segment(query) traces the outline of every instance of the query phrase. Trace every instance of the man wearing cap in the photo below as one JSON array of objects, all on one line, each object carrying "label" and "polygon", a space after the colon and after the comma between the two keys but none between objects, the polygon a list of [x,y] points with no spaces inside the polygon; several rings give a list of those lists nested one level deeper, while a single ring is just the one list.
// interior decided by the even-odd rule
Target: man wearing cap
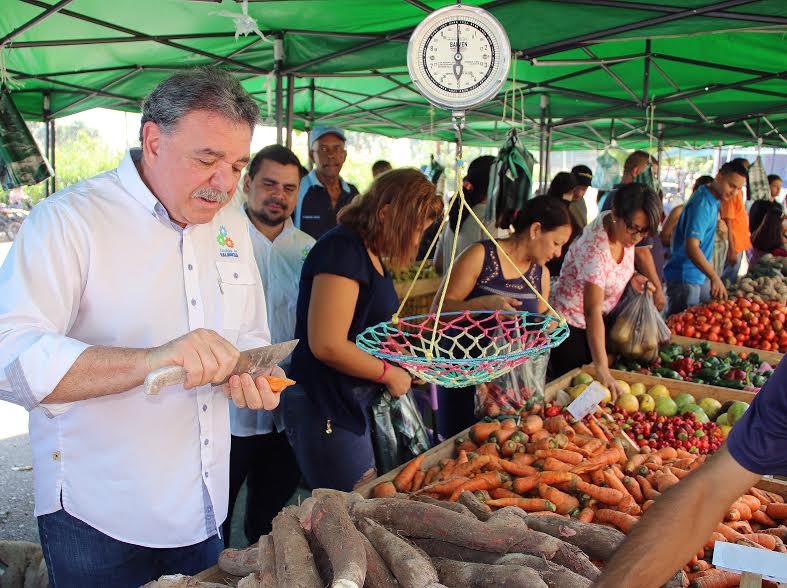
[{"label": "man wearing cap", "polygon": [[576,221],[580,229],[584,229],[587,224],[587,206],[583,198],[591,184],[593,175],[591,170],[588,166],[582,165],[577,165],[572,168],[571,172],[574,176],[577,182],[577,186],[573,189],[573,198],[569,208],[571,215]]},{"label": "man wearing cap", "polygon": [[337,127],[317,127],[310,134],[310,157],[316,167],[305,177],[301,183],[294,220],[297,228],[317,239],[337,224],[336,219],[339,210],[349,203],[358,192],[355,186],[344,181],[339,175],[346,158],[345,146],[346,138],[343,130]]}]

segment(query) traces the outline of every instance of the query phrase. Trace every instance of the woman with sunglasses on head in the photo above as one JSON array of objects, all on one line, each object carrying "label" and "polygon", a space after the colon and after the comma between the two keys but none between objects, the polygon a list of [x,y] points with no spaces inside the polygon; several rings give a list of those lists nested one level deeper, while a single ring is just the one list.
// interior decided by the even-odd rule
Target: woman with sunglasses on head
[{"label": "woman with sunglasses on head", "polygon": [[572,244],[567,253],[554,296],[553,306],[567,321],[571,332],[567,340],[552,351],[550,361],[551,373],[559,375],[592,362],[596,370],[598,380],[615,395],[619,392],[610,371],[606,348],[606,333],[605,318],[617,305],[628,283],[640,294],[649,285],[645,277],[634,272],[634,248],[645,236],[656,234],[661,215],[661,204],[653,190],[641,184],[627,184],[620,187],[614,195],[612,210],[601,213]]}]

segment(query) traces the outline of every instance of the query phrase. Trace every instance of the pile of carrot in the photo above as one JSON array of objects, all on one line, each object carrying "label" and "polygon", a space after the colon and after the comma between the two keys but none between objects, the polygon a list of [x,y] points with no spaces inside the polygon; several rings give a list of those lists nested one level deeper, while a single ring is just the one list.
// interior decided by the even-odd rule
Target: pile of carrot
[{"label": "pile of carrot", "polygon": [[[612,431],[596,422],[589,426],[581,422],[569,423],[563,414],[546,418],[530,415],[519,423],[511,419],[478,423],[470,428],[468,437],[456,439],[456,456],[423,470],[423,456],[415,459],[402,469],[393,481],[378,485],[373,494],[378,497],[405,493],[452,501],[467,489],[493,510],[514,506],[534,514],[570,516],[579,520],[613,526],[627,534],[660,495],[704,463],[706,456],[668,447],[659,450],[643,447],[629,458]],[[787,553],[787,504],[782,496],[753,488],[733,504],[704,549],[689,561],[683,570],[698,588],[738,585],[726,583],[734,580],[709,564],[716,541],[728,541]]]}]

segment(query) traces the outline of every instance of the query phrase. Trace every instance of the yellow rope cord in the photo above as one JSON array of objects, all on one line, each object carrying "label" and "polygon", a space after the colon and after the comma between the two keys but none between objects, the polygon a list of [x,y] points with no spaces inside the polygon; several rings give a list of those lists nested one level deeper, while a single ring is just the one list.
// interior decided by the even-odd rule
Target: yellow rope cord
[{"label": "yellow rope cord", "polygon": [[440,238],[445,225],[448,220],[448,213],[459,196],[459,192],[456,192],[449,203],[441,223],[416,273],[396,312],[392,318],[392,323],[397,324],[401,313],[425,265],[431,257],[432,251]]},{"label": "yellow rope cord", "polygon": [[454,238],[452,244],[450,261],[441,290],[435,320],[435,325],[432,331],[429,349],[426,351],[426,357],[429,361],[432,359],[440,318],[445,297],[455,261],[455,255],[458,242],[463,210],[465,208],[471,209],[467,205],[464,197],[463,182],[463,165],[457,165],[456,169],[458,190],[456,195],[459,197],[458,207],[459,205],[457,224],[454,233]]},{"label": "yellow rope cord", "polygon": [[[426,352],[426,359],[430,361],[433,357],[435,343],[441,315],[456,256],[456,252],[463,211],[465,209],[503,256],[514,268],[517,274],[536,296],[558,320],[561,327],[567,322],[550,304],[526,277],[513,260],[493,236],[467,203],[465,199],[463,187],[464,167],[460,156],[461,150],[461,134],[457,134],[459,142],[457,146],[456,167],[457,189],[450,201],[443,219],[431,244],[397,310],[392,319],[393,325],[398,324],[401,313],[423,269],[444,229],[449,218],[449,214],[454,205],[459,207],[457,224],[451,248],[450,261],[440,291],[438,304],[435,315],[435,325],[432,331],[429,348]],[[515,109],[516,98],[512,93],[512,119],[515,125]],[[504,95],[504,119],[507,99]]]}]

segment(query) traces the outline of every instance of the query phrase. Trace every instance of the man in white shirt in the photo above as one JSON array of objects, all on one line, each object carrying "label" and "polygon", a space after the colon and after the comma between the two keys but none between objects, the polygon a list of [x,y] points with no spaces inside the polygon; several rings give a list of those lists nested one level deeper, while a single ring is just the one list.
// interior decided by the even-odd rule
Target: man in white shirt
[{"label": "man in white shirt", "polygon": [[[243,191],[247,198],[244,208],[254,253],[265,293],[272,343],[291,340],[294,335],[300,274],[305,258],[315,241],[312,237],[294,227],[291,217],[297,203],[300,179],[300,162],[292,151],[280,145],[270,145],[258,152],[249,165],[243,184]],[[231,438],[229,516],[224,525],[224,544],[229,545],[230,526],[229,522],[235,501],[242,484],[246,481],[246,502],[244,529],[249,542],[256,542],[260,536],[270,532],[272,520],[296,490],[300,474],[295,456],[283,431],[283,424],[278,413],[245,409],[230,405]]]},{"label": "man in white shirt", "polygon": [[[240,407],[272,410],[280,401],[263,377],[233,376],[224,387],[212,386],[230,375],[241,350],[269,344],[264,295],[244,217],[235,209],[225,207],[249,158],[250,139],[259,114],[256,103],[231,76],[212,67],[181,72],[162,82],[142,104],[141,149],[132,149],[117,168],[59,192],[33,209],[0,272],[0,397],[28,408],[33,455],[36,515],[52,588],[136,587],[165,573],[193,574],[214,564],[223,545],[218,532],[227,512],[230,433],[227,397]],[[177,364],[187,370],[186,384],[167,388],[158,396],[145,396],[141,384],[151,370]]]}]

